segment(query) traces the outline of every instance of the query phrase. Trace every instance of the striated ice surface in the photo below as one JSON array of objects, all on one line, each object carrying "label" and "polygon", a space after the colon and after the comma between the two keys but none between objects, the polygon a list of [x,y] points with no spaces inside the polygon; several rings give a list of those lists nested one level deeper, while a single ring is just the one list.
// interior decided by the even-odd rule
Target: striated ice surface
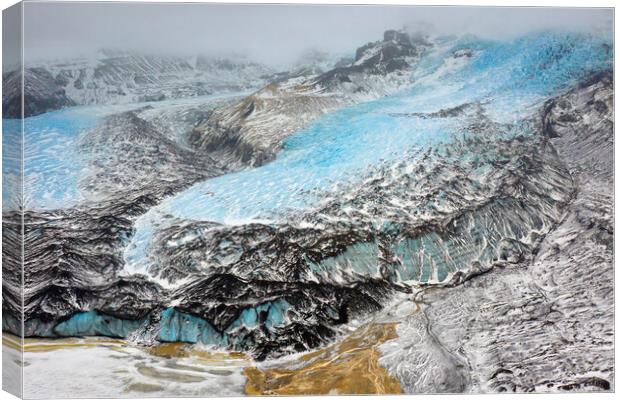
[{"label": "striated ice surface", "polygon": [[[507,43],[481,41],[474,38],[466,38],[442,44],[425,57],[413,71],[413,86],[395,95],[329,113],[285,140],[275,160],[263,166],[201,182],[165,201],[137,220],[135,233],[125,253],[128,273],[148,272],[148,254],[154,232],[174,223],[174,219],[202,220],[231,225],[241,225],[255,222],[269,224],[285,222],[296,213],[302,212],[317,201],[311,192],[328,191],[338,183],[364,185],[364,174],[370,166],[398,162],[406,152],[439,148],[462,136],[472,112],[461,115],[458,106],[478,104],[478,113],[491,123],[511,125],[509,129],[493,133],[498,137],[531,134],[532,130],[520,123],[522,119],[533,112],[546,97],[580,78],[588,71],[596,71],[609,65],[610,50],[601,39],[570,34],[540,33]],[[424,114],[453,109],[451,118],[427,118]],[[421,160],[410,156],[406,161],[414,165]],[[468,55],[459,57],[459,50],[469,48]]]}]

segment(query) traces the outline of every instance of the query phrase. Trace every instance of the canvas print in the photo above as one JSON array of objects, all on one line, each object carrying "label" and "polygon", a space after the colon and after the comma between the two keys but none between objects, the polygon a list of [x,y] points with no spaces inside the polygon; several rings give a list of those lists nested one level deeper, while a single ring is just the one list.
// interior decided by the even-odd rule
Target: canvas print
[{"label": "canvas print", "polygon": [[614,391],[613,159],[613,8],[541,8],[57,2],[22,2],[3,11],[3,160],[2,269],[3,389],[25,398],[106,398],[182,396],[584,392]]}]

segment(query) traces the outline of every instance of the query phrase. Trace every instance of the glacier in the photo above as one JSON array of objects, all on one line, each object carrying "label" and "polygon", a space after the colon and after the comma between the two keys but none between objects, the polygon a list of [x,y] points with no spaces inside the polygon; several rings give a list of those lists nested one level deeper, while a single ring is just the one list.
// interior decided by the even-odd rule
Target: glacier
[{"label": "glacier", "polygon": [[[427,56],[428,67],[423,65],[414,70],[412,87],[394,95],[330,113],[283,141],[282,148],[275,160],[263,166],[199,183],[157,206],[136,221],[137,230],[124,255],[130,272],[147,272],[147,255],[154,224],[163,230],[169,219],[173,225],[176,219],[216,222],[227,225],[235,225],[256,223],[273,224],[286,219],[289,215],[303,212],[306,204],[316,202],[314,192],[326,191],[338,184],[363,184],[366,171],[373,166],[393,162],[403,157],[402,152],[414,149],[449,148],[449,142],[462,134],[464,118],[425,118],[421,116],[400,117],[413,109],[420,113],[429,113],[465,104],[478,104],[485,117],[497,124],[513,124],[501,132],[496,132],[497,138],[521,134],[534,134],[533,129],[522,125],[521,119],[533,112],[543,99],[567,85],[567,75],[576,83],[583,75],[584,63],[593,72],[608,65],[609,51],[600,40],[567,35],[544,34],[520,39],[511,44],[481,43],[471,47],[467,38],[444,44]],[[481,53],[455,69],[446,67],[464,47]],[[553,63],[540,74],[538,69],[543,62]],[[414,158],[407,161],[413,164],[420,161]],[[491,74],[493,85],[488,84]]]},{"label": "glacier", "polygon": [[[314,69],[281,79],[255,91],[157,101],[71,107],[25,118],[26,169],[24,334],[37,337],[110,336],[149,346],[161,342],[196,343],[220,350],[245,351],[255,359],[275,363],[338,340],[361,321],[396,323],[397,338],[382,344],[381,365],[409,392],[507,391],[608,389],[613,386],[613,327],[612,241],[613,233],[613,116],[612,45],[608,39],[593,35],[545,31],[506,41],[483,40],[471,35],[411,39],[405,34],[389,30],[382,39],[359,48],[355,59],[327,71]],[[5,279],[2,324],[14,333],[19,332],[20,298],[17,268],[10,268]],[[17,214],[4,209],[6,264],[17,267],[19,255],[10,251],[18,241]],[[5,120],[5,130],[18,131],[15,120]],[[589,314],[599,328],[586,328]],[[548,358],[536,358],[535,351],[550,352]],[[576,370],[561,365],[569,358]]]}]

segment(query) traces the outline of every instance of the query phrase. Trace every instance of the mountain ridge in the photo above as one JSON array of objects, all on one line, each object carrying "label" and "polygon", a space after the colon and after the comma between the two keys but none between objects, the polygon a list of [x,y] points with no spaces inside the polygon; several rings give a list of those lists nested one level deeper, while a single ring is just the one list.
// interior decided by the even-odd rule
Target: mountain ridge
[{"label": "mountain ridge", "polygon": [[355,60],[351,63],[317,75],[292,77],[273,82],[237,103],[216,109],[204,123],[195,127],[190,137],[190,142],[200,149],[225,153],[243,164],[254,166],[260,165],[273,159],[283,139],[326,112],[357,103],[391,94],[410,83],[410,69],[420,57],[433,44],[425,39],[413,39],[405,31],[387,30],[382,40],[365,44],[357,49]]}]

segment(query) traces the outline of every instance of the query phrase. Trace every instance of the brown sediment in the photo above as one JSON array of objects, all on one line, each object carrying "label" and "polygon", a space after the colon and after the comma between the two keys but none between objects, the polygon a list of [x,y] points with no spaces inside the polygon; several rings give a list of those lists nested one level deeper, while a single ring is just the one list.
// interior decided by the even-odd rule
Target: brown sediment
[{"label": "brown sediment", "polygon": [[398,380],[392,377],[379,364],[380,351],[377,346],[397,337],[396,323],[381,323],[358,329],[341,342],[301,356],[295,362],[298,366],[264,369],[250,367],[243,369],[247,379],[245,390],[248,395],[307,395],[330,394],[398,394],[403,392]]},{"label": "brown sediment", "polygon": [[153,346],[148,348],[147,352],[152,355],[166,358],[170,358],[189,357],[189,352],[188,346],[186,343],[178,342],[172,342],[170,343],[164,343]]},{"label": "brown sediment", "polygon": [[15,350],[21,351],[22,349],[23,340],[19,337],[3,332],[2,341],[2,345]]},{"label": "brown sediment", "polygon": [[198,374],[189,374],[172,370],[168,370],[160,369],[156,367],[150,366],[145,363],[139,363],[136,368],[138,373],[146,377],[154,379],[158,381],[169,381],[185,383],[196,383],[204,381],[206,378]]},{"label": "brown sediment", "polygon": [[160,385],[155,384],[143,383],[135,383],[131,384],[127,387],[126,392],[132,392],[151,393],[160,391],[164,390],[164,387]]},{"label": "brown sediment", "polygon": [[196,360],[215,362],[219,361],[250,360],[250,357],[241,352],[208,351],[206,350],[198,349],[191,344],[180,342],[173,342],[169,343],[163,343],[148,348],[147,352],[152,355],[167,358],[181,358],[192,357],[198,359]]},{"label": "brown sediment", "polygon": [[247,354],[240,352],[222,352],[224,351],[216,352],[206,351],[197,349],[193,349],[190,354],[200,359],[219,360],[223,361],[230,360],[252,360]]},{"label": "brown sediment", "polygon": [[[130,346],[126,340],[103,337],[71,338],[28,338],[22,339],[17,336],[3,332],[2,339],[2,344],[7,347],[17,350],[22,350],[22,344],[24,352],[38,352],[58,350],[62,349],[80,347],[110,347],[119,349],[123,347]],[[172,342],[170,343],[161,343],[145,349],[147,353],[156,356],[167,358],[177,358],[194,357],[200,360],[211,361],[250,360],[250,357],[241,352],[208,351],[195,348],[192,344],[180,342]]]},{"label": "brown sediment", "polygon": [[[350,394],[388,394],[403,393],[398,380],[390,376],[379,364],[380,351],[377,346],[396,337],[396,323],[374,324],[358,329],[342,341],[322,349],[302,355],[291,361],[291,365],[276,368],[262,369],[253,366],[251,359],[245,354],[237,352],[218,352],[203,350],[186,343],[164,343],[145,349],[151,355],[171,359],[192,357],[192,363],[208,367],[210,374],[222,375],[227,372],[218,367],[228,368],[233,364],[242,369],[248,380],[245,389],[247,394],[254,395]],[[23,340],[23,351],[39,352],[84,347],[105,347],[121,349],[129,344],[123,340],[97,337],[52,339],[30,338]],[[196,382],[204,380],[200,376],[180,377],[176,372],[162,377],[161,372],[143,365],[138,369],[141,374],[162,379]],[[3,345],[20,350],[22,341],[19,337],[3,333]],[[133,386],[128,391],[147,392],[158,388],[143,386]]]}]

